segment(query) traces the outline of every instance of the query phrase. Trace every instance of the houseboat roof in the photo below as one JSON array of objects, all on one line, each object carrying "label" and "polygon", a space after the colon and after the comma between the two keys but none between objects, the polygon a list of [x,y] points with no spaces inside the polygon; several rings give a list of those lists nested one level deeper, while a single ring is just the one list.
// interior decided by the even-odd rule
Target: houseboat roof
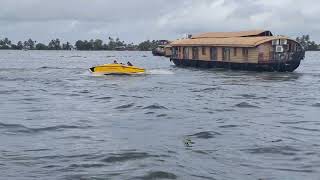
[{"label": "houseboat roof", "polygon": [[247,37],[264,36],[273,36],[273,35],[270,31],[266,30],[250,30],[252,31],[248,31],[232,32],[209,32],[196,35],[195,35],[191,37],[192,39],[207,38],[222,38],[239,37]]},{"label": "houseboat roof", "polygon": [[[190,39],[186,39],[176,40],[169,45],[174,46],[210,46],[231,47],[255,47],[266,42],[271,41],[277,39],[289,39],[288,37],[284,36],[259,36],[255,37],[238,37],[218,38],[208,38]],[[295,41],[295,40],[290,39],[290,40]]]}]

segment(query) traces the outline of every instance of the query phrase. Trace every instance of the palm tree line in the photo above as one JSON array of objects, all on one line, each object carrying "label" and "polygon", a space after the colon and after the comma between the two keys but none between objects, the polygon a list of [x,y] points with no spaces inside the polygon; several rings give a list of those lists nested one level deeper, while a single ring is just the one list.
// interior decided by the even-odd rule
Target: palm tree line
[{"label": "palm tree line", "polygon": [[155,48],[159,45],[160,41],[156,40],[149,41],[151,40],[144,41],[138,44],[130,43],[126,43],[125,41],[121,41],[119,38],[115,38],[109,37],[105,43],[102,39],[81,40],[77,40],[74,45],[69,42],[64,42],[66,43],[61,42],[59,38],[51,40],[48,44],[46,44],[32,40],[31,38],[25,41],[19,41],[15,44],[10,40],[8,38],[0,39],[0,49],[23,50],[87,50],[91,51],[110,50],[130,50],[149,51]]}]

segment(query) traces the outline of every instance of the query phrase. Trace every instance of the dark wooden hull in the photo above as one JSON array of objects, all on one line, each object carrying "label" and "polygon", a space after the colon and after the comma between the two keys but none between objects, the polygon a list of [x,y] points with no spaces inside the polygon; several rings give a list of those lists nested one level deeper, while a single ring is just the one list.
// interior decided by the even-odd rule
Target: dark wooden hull
[{"label": "dark wooden hull", "polygon": [[173,61],[174,64],[179,67],[189,67],[210,68],[222,68],[236,70],[257,71],[266,71],[275,72],[273,71],[282,72],[292,72],[298,68],[300,64],[301,60],[295,60],[284,62],[279,62],[257,63],[237,63],[233,62],[213,61],[196,60],[182,59],[178,59],[172,58],[169,60]]},{"label": "dark wooden hull", "polygon": [[152,49],[152,54],[155,56],[165,56],[165,52],[164,51],[160,51],[156,49],[154,49],[153,51]]}]

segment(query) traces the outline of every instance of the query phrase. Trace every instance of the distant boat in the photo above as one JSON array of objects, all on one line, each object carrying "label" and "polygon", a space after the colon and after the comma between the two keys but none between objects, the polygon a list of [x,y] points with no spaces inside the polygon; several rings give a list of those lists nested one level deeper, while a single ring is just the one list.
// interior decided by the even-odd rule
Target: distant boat
[{"label": "distant boat", "polygon": [[114,49],[117,51],[123,51],[127,50],[125,46],[119,46]]},{"label": "distant boat", "polygon": [[155,56],[165,56],[166,54],[166,53],[165,49],[168,44],[170,44],[170,41],[166,40],[160,40],[158,46],[156,48],[152,49],[152,54]]},{"label": "distant boat", "polygon": [[165,52],[164,47],[166,46],[162,45],[159,45],[158,47],[152,50],[152,54],[155,56],[165,56]]},{"label": "distant boat", "polygon": [[296,41],[284,36],[275,36],[269,31],[258,30],[254,31],[232,32],[221,32],[205,33],[193,36],[190,38],[177,40],[171,43],[172,49],[171,61],[178,66],[188,66],[208,68],[222,68],[259,71],[268,71],[291,72],[298,68],[302,59],[304,60],[305,52],[302,46]]}]

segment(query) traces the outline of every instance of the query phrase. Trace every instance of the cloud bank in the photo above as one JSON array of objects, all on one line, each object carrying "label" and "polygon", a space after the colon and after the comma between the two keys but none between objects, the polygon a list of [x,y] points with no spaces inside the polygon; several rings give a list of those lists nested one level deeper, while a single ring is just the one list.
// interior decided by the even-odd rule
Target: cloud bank
[{"label": "cloud bank", "polygon": [[40,41],[46,42],[57,37],[63,40],[73,42],[79,39],[99,38],[105,40],[110,36],[114,37],[118,37],[129,42],[137,42],[149,39],[174,39],[182,37],[185,33],[195,33],[213,31],[233,31],[255,29],[267,29],[272,31],[276,34],[281,34],[295,37],[304,34],[310,34],[312,39],[320,41],[320,1],[312,0],[267,0],[177,0],[158,0],[156,1],[144,0],[52,0],[0,0],[0,38],[7,37],[15,41],[30,38]]}]

